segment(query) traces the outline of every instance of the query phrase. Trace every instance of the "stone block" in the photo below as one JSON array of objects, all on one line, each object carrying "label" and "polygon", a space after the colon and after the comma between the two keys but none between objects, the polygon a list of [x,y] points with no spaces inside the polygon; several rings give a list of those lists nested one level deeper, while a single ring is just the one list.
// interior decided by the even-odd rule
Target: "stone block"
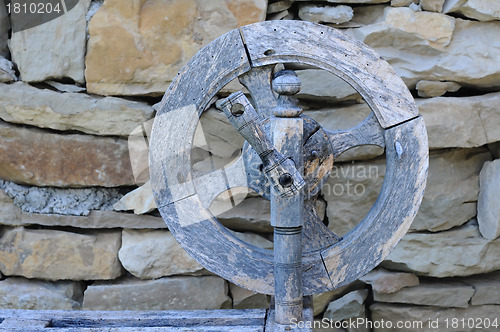
[{"label": "stone block", "polygon": [[458,282],[442,281],[429,280],[427,281],[421,281],[419,286],[412,287],[408,287],[392,293],[380,293],[376,291],[374,293],[374,300],[378,302],[400,303],[444,307],[452,307],[467,308],[470,300],[474,293],[474,288],[463,283]]},{"label": "stone block", "polygon": [[0,123],[0,178],[18,183],[40,186],[69,187],[82,187],[95,186],[110,187],[130,185],[135,184],[130,164],[127,142],[121,139],[74,134],[57,134],[37,129],[14,126],[6,123]]},{"label": "stone block", "polygon": [[136,2],[124,3],[118,0],[104,2],[92,18],[89,25],[89,43],[85,61],[86,67],[85,74],[88,92],[106,95],[163,95],[170,83],[177,73],[195,53],[214,39],[227,32],[240,26],[264,20],[266,14],[267,0],[217,0],[213,1],[195,0],[166,0],[149,2],[143,5]]},{"label": "stone block", "polygon": [[270,299],[268,295],[256,293],[246,289],[230,283],[229,288],[233,302],[233,309],[268,309],[270,305]]},{"label": "stone block", "polygon": [[121,243],[121,232],[113,231],[100,232],[95,234],[82,234],[56,230],[36,229],[26,229],[22,227],[5,230],[0,240],[0,271],[6,276],[22,276],[28,278],[37,278],[49,280],[102,280],[118,278],[122,273],[122,268],[118,258],[118,253]]},{"label": "stone block", "polygon": [[319,23],[332,23],[337,24],[344,23],[350,21],[353,17],[353,10],[351,7],[343,5],[336,6],[314,5],[307,4],[299,7],[298,15],[302,20],[307,21]]},{"label": "stone block", "polygon": [[38,280],[33,280],[17,277],[13,277],[0,281],[0,308],[5,309],[43,310],[79,310],[83,299],[83,289],[81,284],[77,282],[67,281],[61,281],[53,282]]},{"label": "stone block", "polygon": [[323,317],[333,321],[341,321],[350,318],[356,317],[363,316],[365,312],[364,302],[368,294],[368,290],[364,289],[363,290],[359,290],[349,293],[342,297],[330,303],[323,316]]}]

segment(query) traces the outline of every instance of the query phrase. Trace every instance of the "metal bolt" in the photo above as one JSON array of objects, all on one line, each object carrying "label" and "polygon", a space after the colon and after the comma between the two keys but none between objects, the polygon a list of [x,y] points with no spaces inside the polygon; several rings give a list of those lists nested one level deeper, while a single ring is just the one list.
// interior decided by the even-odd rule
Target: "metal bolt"
[{"label": "metal bolt", "polygon": [[230,110],[232,115],[237,117],[242,115],[244,113],[245,109],[244,105],[243,105],[240,103],[236,103],[232,105]]},{"label": "metal bolt", "polygon": [[318,157],[318,152],[316,150],[312,150],[314,151],[311,151],[311,156],[314,158]]},{"label": "metal bolt", "polygon": [[284,173],[286,174],[281,175],[279,179],[279,182],[282,187],[286,188],[290,187],[293,183],[293,180],[290,174],[288,173]]}]

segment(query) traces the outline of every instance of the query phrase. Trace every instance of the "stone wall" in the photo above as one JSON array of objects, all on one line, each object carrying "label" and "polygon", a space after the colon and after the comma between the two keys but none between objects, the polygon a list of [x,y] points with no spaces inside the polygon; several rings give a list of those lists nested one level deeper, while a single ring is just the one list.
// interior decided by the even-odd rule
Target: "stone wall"
[{"label": "stone wall", "polygon": [[[115,310],[249,308],[266,308],[270,298],[243,289],[209,273],[181,249],[160,218],[152,197],[144,162],[148,151],[135,151],[128,141],[129,134],[148,132],[158,101],[179,69],[203,46],[227,31],[252,22],[286,19],[313,21],[337,28],[372,47],[393,66],[412,92],[426,123],[431,151],[428,183],[422,206],[409,232],[379,268],[352,284],[315,297],[315,315],[342,321],[364,316],[376,320],[419,320],[491,316],[500,311],[500,203],[500,122],[500,2],[493,0],[332,0],[325,1],[283,0],[176,0],[166,1],[126,0],[82,0],[66,14],[44,24],[21,31],[10,30],[11,23],[0,7],[0,308]],[[385,174],[385,159],[381,149],[370,147],[347,152],[337,163],[317,203],[318,213],[337,235],[347,234],[363,217],[376,199]],[[335,76],[315,69],[298,68],[303,87],[298,96],[305,113],[329,129],[346,129],[360,122],[370,111],[356,91]],[[234,231],[234,235],[263,248],[273,247],[268,202],[252,193],[232,209],[218,209],[228,200],[223,194],[211,208],[222,223]],[[205,136],[193,150],[194,170],[206,171],[208,158],[216,168],[233,160],[244,142],[215,107],[215,100],[200,120]],[[235,81],[224,88],[219,97],[241,88]]]}]

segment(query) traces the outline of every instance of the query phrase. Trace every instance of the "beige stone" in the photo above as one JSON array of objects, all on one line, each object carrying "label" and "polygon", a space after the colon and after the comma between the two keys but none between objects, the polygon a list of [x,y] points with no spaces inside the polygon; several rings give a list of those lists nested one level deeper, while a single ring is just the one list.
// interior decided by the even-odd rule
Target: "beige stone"
[{"label": "beige stone", "polygon": [[270,300],[268,295],[256,293],[246,289],[230,283],[229,288],[233,302],[233,309],[269,309]]},{"label": "beige stone", "polygon": [[[316,120],[324,129],[333,130],[346,130],[361,124],[371,112],[369,108],[366,104],[357,104],[343,107],[341,106],[333,108],[314,110],[307,110],[304,114]],[[356,160],[365,160],[372,159],[385,153],[383,148],[373,145],[366,145],[364,146],[356,147],[346,151],[337,158],[335,162],[342,162]]]},{"label": "beige stone", "polygon": [[368,294],[368,290],[364,289],[355,291],[354,291],[345,295],[339,299],[334,301],[329,304],[323,316],[323,318],[329,319],[333,321],[339,321],[350,318],[354,317],[358,317],[364,315],[365,311],[364,302]]},{"label": "beige stone", "polygon": [[334,300],[338,299],[346,294],[364,287],[364,284],[358,281],[355,281],[350,284],[343,286],[333,290],[322,293],[316,294],[313,295],[313,314],[315,317],[323,313],[329,304]]},{"label": "beige stone", "polygon": [[464,0],[460,1],[446,0],[447,5],[443,11],[447,13],[452,12],[458,13],[463,15],[466,17],[474,19],[481,21],[487,21],[500,20],[500,5],[498,1],[494,0]]},{"label": "beige stone", "polygon": [[467,308],[470,300],[474,293],[474,288],[465,284],[459,282],[439,281],[431,280],[433,281],[423,281],[417,286],[404,288],[398,291],[389,294],[385,294],[374,291],[374,300],[378,302],[401,303],[410,304],[425,305],[443,307],[454,307]]},{"label": "beige stone", "polygon": [[41,186],[70,187],[95,186],[113,187],[134,184],[126,140],[114,138],[108,138],[74,134],[57,134],[35,129],[19,127],[4,123],[0,123],[0,178],[19,183]]},{"label": "beige stone", "polygon": [[493,160],[495,161],[485,163],[480,173],[480,188],[477,206],[477,220],[479,225],[479,229],[482,236],[487,239],[492,240],[500,236],[500,206],[499,202],[500,192],[500,159]]},{"label": "beige stone", "polygon": [[240,26],[264,20],[267,6],[267,0],[217,0],[213,1],[193,0],[167,0],[149,1],[143,4],[139,1],[131,1],[126,4],[118,0],[112,0],[104,3],[90,21],[88,49],[85,61],[86,67],[85,73],[88,92],[107,95],[139,95],[143,94],[162,95],[176,74],[199,49],[221,35]]},{"label": "beige stone", "polygon": [[490,152],[482,148],[474,149],[439,150],[431,153],[430,157],[429,172],[426,188],[421,206],[411,226],[411,230],[429,230],[434,232],[449,229],[463,224],[473,218],[477,214],[476,209],[479,190],[479,179],[478,174],[484,162],[491,159]]},{"label": "beige stone", "polygon": [[[470,320],[474,322],[480,318],[482,322],[487,317],[492,323],[496,318],[498,322],[498,313],[500,310],[500,306],[488,305],[466,308],[453,308],[451,309],[426,306],[406,306],[390,304],[381,304],[377,303],[369,307],[372,314],[371,320],[381,322],[383,319],[386,323],[383,328],[380,324],[374,331],[378,332],[387,331],[387,324],[390,323],[392,327],[389,331],[402,332],[428,332],[443,331],[447,330],[452,331],[475,331],[474,325],[469,329],[465,324],[465,329],[452,329],[452,320],[459,319],[458,327],[461,327],[462,318],[466,324]],[[397,322],[409,322],[407,326],[397,327]],[[448,328],[446,328],[446,320],[448,323]],[[492,325],[489,325],[490,330]]]},{"label": "beige stone", "polygon": [[306,100],[313,100],[317,101],[319,100],[332,102],[352,100],[359,100],[361,98],[357,91],[344,81],[335,75],[327,71],[318,69],[307,69],[303,70],[297,70],[296,72],[301,82],[301,89],[297,95],[298,98]]},{"label": "beige stone", "polygon": [[79,93],[60,93],[46,89],[38,89],[22,82],[18,82],[10,85],[4,84],[0,85],[0,118],[8,122],[23,124],[59,130],[75,130],[90,134],[101,135],[128,136],[135,128],[153,117],[153,109],[145,103],[126,100],[114,97],[97,97]]},{"label": "beige stone", "polygon": [[231,301],[227,294],[227,284],[222,278],[214,276],[207,276],[203,277],[171,277],[152,280],[123,279],[112,283],[95,283],[87,288],[84,294],[83,309],[88,310],[201,310],[227,308],[231,307]]},{"label": "beige stone", "polygon": [[19,227],[6,230],[0,240],[0,270],[4,275],[13,276],[23,276],[27,278],[38,278],[50,280],[100,280],[113,279],[119,277],[123,271],[118,258],[118,252],[121,242],[120,232],[114,231],[107,231],[94,234],[82,234],[56,230],[30,229]]},{"label": "beige stone", "polygon": [[9,82],[16,81],[17,79],[15,72],[13,68],[13,63],[10,61],[0,56],[0,82]]},{"label": "beige stone", "polygon": [[289,9],[293,3],[295,1],[291,0],[278,0],[280,1],[271,2],[268,4],[267,9],[267,13],[270,14],[281,12]]},{"label": "beige stone", "polygon": [[391,269],[410,271],[422,276],[429,276],[441,278],[455,276],[468,276],[476,274],[486,273],[500,269],[500,262],[497,257],[500,253],[500,240],[488,241],[480,236],[477,224],[471,222],[461,227],[446,231],[435,233],[407,233],[381,265]]},{"label": "beige stone", "polygon": [[489,274],[477,275],[462,279],[461,281],[473,287],[475,291],[473,297],[472,295],[471,304],[475,306],[477,305],[492,304],[500,304],[500,272],[494,272]]},{"label": "beige stone", "polygon": [[83,297],[83,290],[80,283],[68,281],[61,281],[53,282],[38,280],[30,280],[18,277],[13,277],[0,281],[0,308],[5,309],[44,310],[75,310],[80,308]]},{"label": "beige stone", "polygon": [[13,33],[10,42],[10,48],[13,61],[18,67],[21,80],[28,82],[36,82],[56,78],[69,78],[80,83],[84,83],[84,61],[86,49],[86,15],[91,0],[82,0],[77,3],[75,7],[66,13],[48,22],[32,28]]},{"label": "beige stone", "polygon": [[124,196],[116,203],[113,205],[113,209],[117,211],[124,211],[133,210],[134,213],[138,215],[147,213],[152,211],[156,209],[156,204],[153,195],[150,180],[143,185],[136,189],[128,193]]},{"label": "beige stone", "polygon": [[418,286],[419,284],[419,278],[415,274],[411,273],[397,272],[393,272],[380,268],[373,270],[364,276],[358,279],[361,281],[368,284],[372,287],[372,290],[378,294],[388,294],[400,291],[404,288]]},{"label": "beige stone", "polygon": [[429,81],[423,80],[416,83],[416,88],[418,91],[418,95],[425,98],[432,97],[438,97],[443,95],[448,92],[455,92],[459,90],[461,86],[455,82],[451,82]]},{"label": "beige stone", "polygon": [[353,10],[351,7],[343,5],[335,6],[313,5],[303,5],[299,7],[298,17],[303,20],[313,22],[332,23],[337,24],[344,23],[350,21],[353,17]]},{"label": "beige stone", "polygon": [[192,258],[178,243],[172,234],[165,230],[144,231],[138,230],[123,230],[122,237],[122,246],[119,252],[119,257],[122,264],[126,270],[136,277],[142,279],[156,279],[164,276],[199,273],[204,268]]},{"label": "beige stone", "polygon": [[420,0],[419,4],[423,10],[427,11],[438,12],[442,12],[444,3],[447,0]]},{"label": "beige stone", "polygon": [[[410,88],[414,88],[419,80],[448,81],[484,88],[499,87],[500,63],[496,60],[500,55],[500,49],[494,46],[500,35],[500,22],[479,22],[454,18],[440,13],[424,12],[415,12],[408,8],[400,8],[388,7],[379,22],[351,30],[356,38],[364,42],[376,50],[378,54],[392,65],[396,72]],[[477,42],[478,35],[483,40],[489,41],[485,49],[485,43]],[[466,54],[462,51],[467,48]]]}]

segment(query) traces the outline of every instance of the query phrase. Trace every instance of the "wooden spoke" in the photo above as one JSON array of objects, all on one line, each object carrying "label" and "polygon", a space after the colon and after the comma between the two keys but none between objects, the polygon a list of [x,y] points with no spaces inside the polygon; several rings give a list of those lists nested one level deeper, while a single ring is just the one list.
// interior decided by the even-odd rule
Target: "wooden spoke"
[{"label": "wooden spoke", "polygon": [[334,155],[335,159],[344,152],[354,147],[364,145],[375,145],[385,148],[384,130],[380,125],[373,113],[371,113],[361,124],[346,131],[339,131],[325,130],[330,140],[333,147]]},{"label": "wooden spoke", "polygon": [[239,78],[240,83],[245,86],[252,96],[252,100],[261,119],[264,119],[271,116],[273,108],[277,105],[276,98],[271,88],[271,79],[273,72],[274,65],[266,65],[268,66],[257,67],[242,75]]}]

